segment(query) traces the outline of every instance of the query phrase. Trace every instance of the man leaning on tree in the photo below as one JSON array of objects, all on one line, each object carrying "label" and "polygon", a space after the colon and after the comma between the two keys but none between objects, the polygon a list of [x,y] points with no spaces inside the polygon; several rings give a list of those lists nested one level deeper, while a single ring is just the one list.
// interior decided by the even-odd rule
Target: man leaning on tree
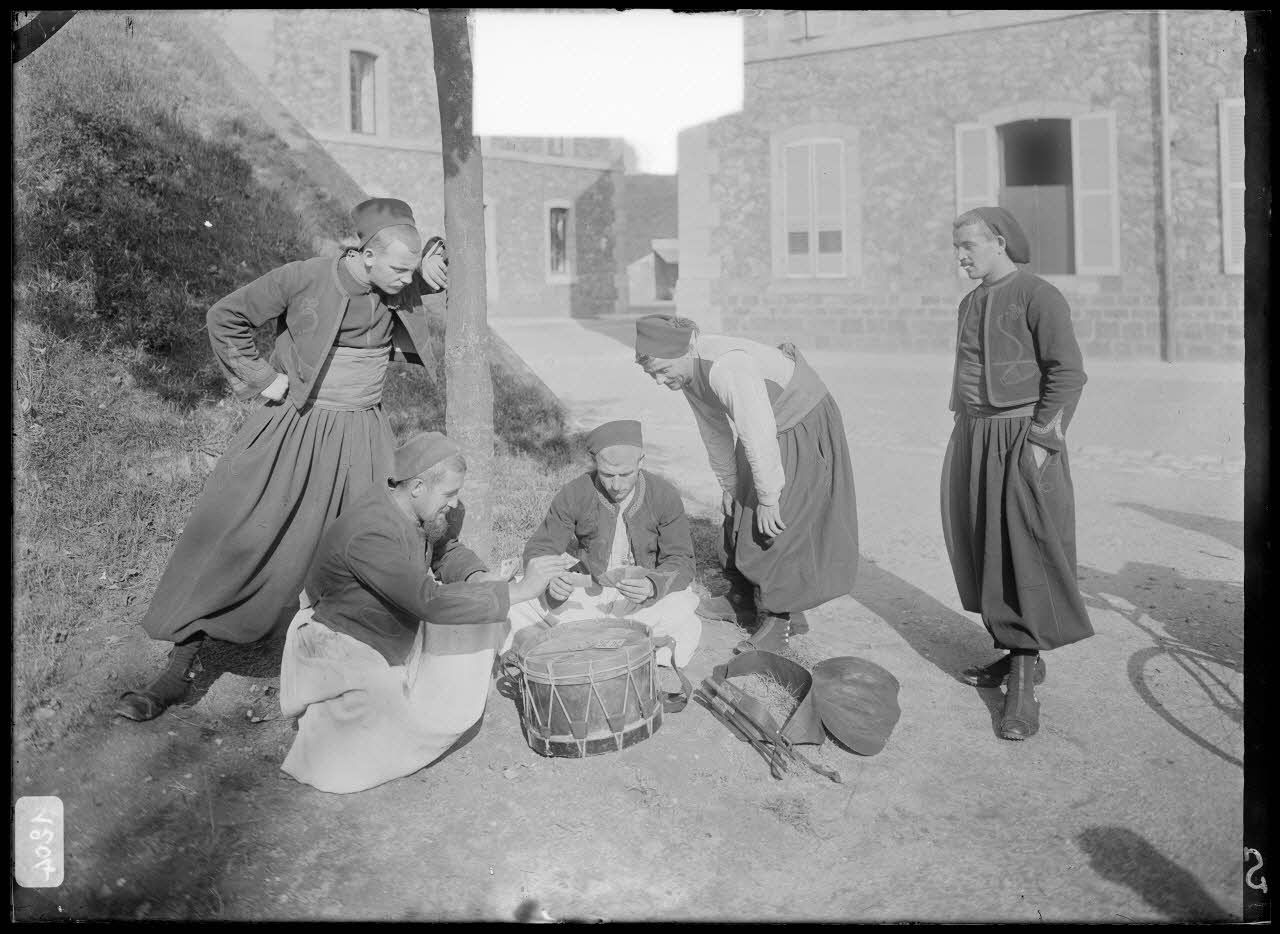
[{"label": "man leaning on tree", "polygon": [[[171,555],[141,625],[152,638],[175,643],[166,668],[146,686],[123,693],[114,712],[133,720],[151,720],[183,697],[196,670],[198,652],[206,637],[247,644],[265,637],[297,607],[305,576],[323,532],[352,500],[386,480],[394,441],[380,403],[387,367],[392,359],[432,362],[424,295],[446,287],[446,263],[442,240],[435,236],[424,244],[408,204],[398,199],[376,198],[360,203],[352,214],[360,245],[337,256],[294,261],[271,271],[215,303],[207,315],[209,337],[215,357],[238,399],[260,401],[215,466]],[[263,359],[255,344],[254,329],[276,321],[277,334],[270,360]]]}]

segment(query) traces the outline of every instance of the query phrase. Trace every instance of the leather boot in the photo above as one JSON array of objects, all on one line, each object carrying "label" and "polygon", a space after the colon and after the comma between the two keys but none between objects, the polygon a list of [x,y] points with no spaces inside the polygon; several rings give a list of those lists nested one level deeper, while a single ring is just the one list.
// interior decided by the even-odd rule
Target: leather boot
[{"label": "leather boot", "polygon": [[[984,666],[974,666],[964,669],[961,673],[961,679],[972,686],[989,688],[1002,686],[1007,679],[1010,669],[1012,654],[1008,653],[996,661]],[[1044,681],[1047,669],[1043,658],[1037,653],[1034,670],[1034,683],[1039,684]]]},{"label": "leather boot", "polygon": [[1034,672],[1038,656],[1026,655],[1012,655],[1007,684],[1005,703],[999,726],[999,733],[1002,738],[1012,740],[1024,740],[1035,734],[1039,727],[1039,703],[1034,694]]},{"label": "leather boot", "polygon": [[790,631],[790,623],[789,614],[779,615],[760,610],[758,626],[750,638],[739,643],[735,648],[735,652],[740,654],[755,651],[781,652],[787,648]]},{"label": "leather boot", "polygon": [[701,598],[695,612],[702,619],[738,622],[741,617],[753,618],[756,614],[756,594],[750,585],[735,584],[727,593],[719,596]]},{"label": "leather boot", "polygon": [[164,672],[142,689],[123,692],[113,710],[117,715],[136,721],[147,721],[156,718],[170,706],[183,698],[201,668],[197,653],[203,642],[203,636],[175,646],[170,655],[168,664]]}]

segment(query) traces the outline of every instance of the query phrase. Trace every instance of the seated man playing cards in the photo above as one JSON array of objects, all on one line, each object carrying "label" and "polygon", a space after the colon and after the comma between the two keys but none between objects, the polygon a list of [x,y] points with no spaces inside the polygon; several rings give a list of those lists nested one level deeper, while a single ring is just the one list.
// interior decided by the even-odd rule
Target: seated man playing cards
[{"label": "seated man playing cards", "polygon": [[689,589],[694,575],[693,545],[683,503],[673,484],[641,467],[644,454],[640,422],[620,419],[598,426],[586,439],[593,467],[564,486],[554,498],[544,521],[523,550],[524,563],[538,556],[565,554],[581,560],[577,566],[554,577],[539,597],[511,605],[508,616],[513,634],[528,626],[550,627],[560,622],[621,617],[645,624],[653,636],[671,636],[675,648],[659,647],[656,658],[658,665],[685,667],[692,656],[701,636],[701,622],[695,613],[699,598]]}]

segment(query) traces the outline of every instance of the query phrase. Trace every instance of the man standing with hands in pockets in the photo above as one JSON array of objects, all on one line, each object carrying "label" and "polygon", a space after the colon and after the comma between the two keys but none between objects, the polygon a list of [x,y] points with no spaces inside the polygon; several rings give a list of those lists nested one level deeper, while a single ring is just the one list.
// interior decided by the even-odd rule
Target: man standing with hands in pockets
[{"label": "man standing with hands in pockets", "polygon": [[1039,731],[1039,705],[1033,686],[1043,681],[1047,670],[1040,653],[1081,640],[1094,633],[1076,581],[1074,494],[1064,437],[1086,380],[1068,306],[1057,287],[1017,266],[1030,261],[1029,241],[1014,216],[1000,207],[981,207],[962,214],[953,224],[953,243],[958,261],[970,279],[981,280],[960,302],[951,408],[957,415],[943,466],[941,489],[942,526],[959,594],[966,610],[979,613],[997,648],[1008,653],[988,665],[967,669],[963,676],[972,684],[991,688],[1007,682],[1005,702],[998,730],[1002,739],[1025,740]]}]

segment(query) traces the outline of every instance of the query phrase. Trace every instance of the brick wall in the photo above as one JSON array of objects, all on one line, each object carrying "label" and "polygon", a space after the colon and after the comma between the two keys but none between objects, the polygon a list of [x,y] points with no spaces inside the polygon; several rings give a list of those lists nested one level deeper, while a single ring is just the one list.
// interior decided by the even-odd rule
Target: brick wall
[{"label": "brick wall", "polygon": [[[1116,113],[1121,257],[1121,275],[1050,277],[1072,304],[1077,333],[1086,355],[1155,358],[1161,350],[1156,231],[1159,185],[1154,14],[1116,12],[753,63],[747,66],[744,113],[697,128],[706,138],[706,179],[681,179],[681,193],[707,186],[710,217],[707,306],[687,309],[727,331],[869,350],[949,350],[954,344],[955,305],[969,284],[955,274],[950,239],[955,206],[955,123],[977,121],[995,108],[1032,101],[1058,101]],[[1176,126],[1173,149],[1176,226],[1174,312],[1180,358],[1241,356],[1242,278],[1223,275],[1220,240],[1196,232],[1220,227],[1216,97],[1241,95],[1240,59],[1245,45],[1241,14],[1171,12],[1170,94]],[[775,280],[771,273],[770,132],[805,123],[837,123],[859,128],[863,275],[854,280]],[[682,210],[682,267],[686,264],[685,233]],[[684,294],[699,295],[696,282]]]}]

